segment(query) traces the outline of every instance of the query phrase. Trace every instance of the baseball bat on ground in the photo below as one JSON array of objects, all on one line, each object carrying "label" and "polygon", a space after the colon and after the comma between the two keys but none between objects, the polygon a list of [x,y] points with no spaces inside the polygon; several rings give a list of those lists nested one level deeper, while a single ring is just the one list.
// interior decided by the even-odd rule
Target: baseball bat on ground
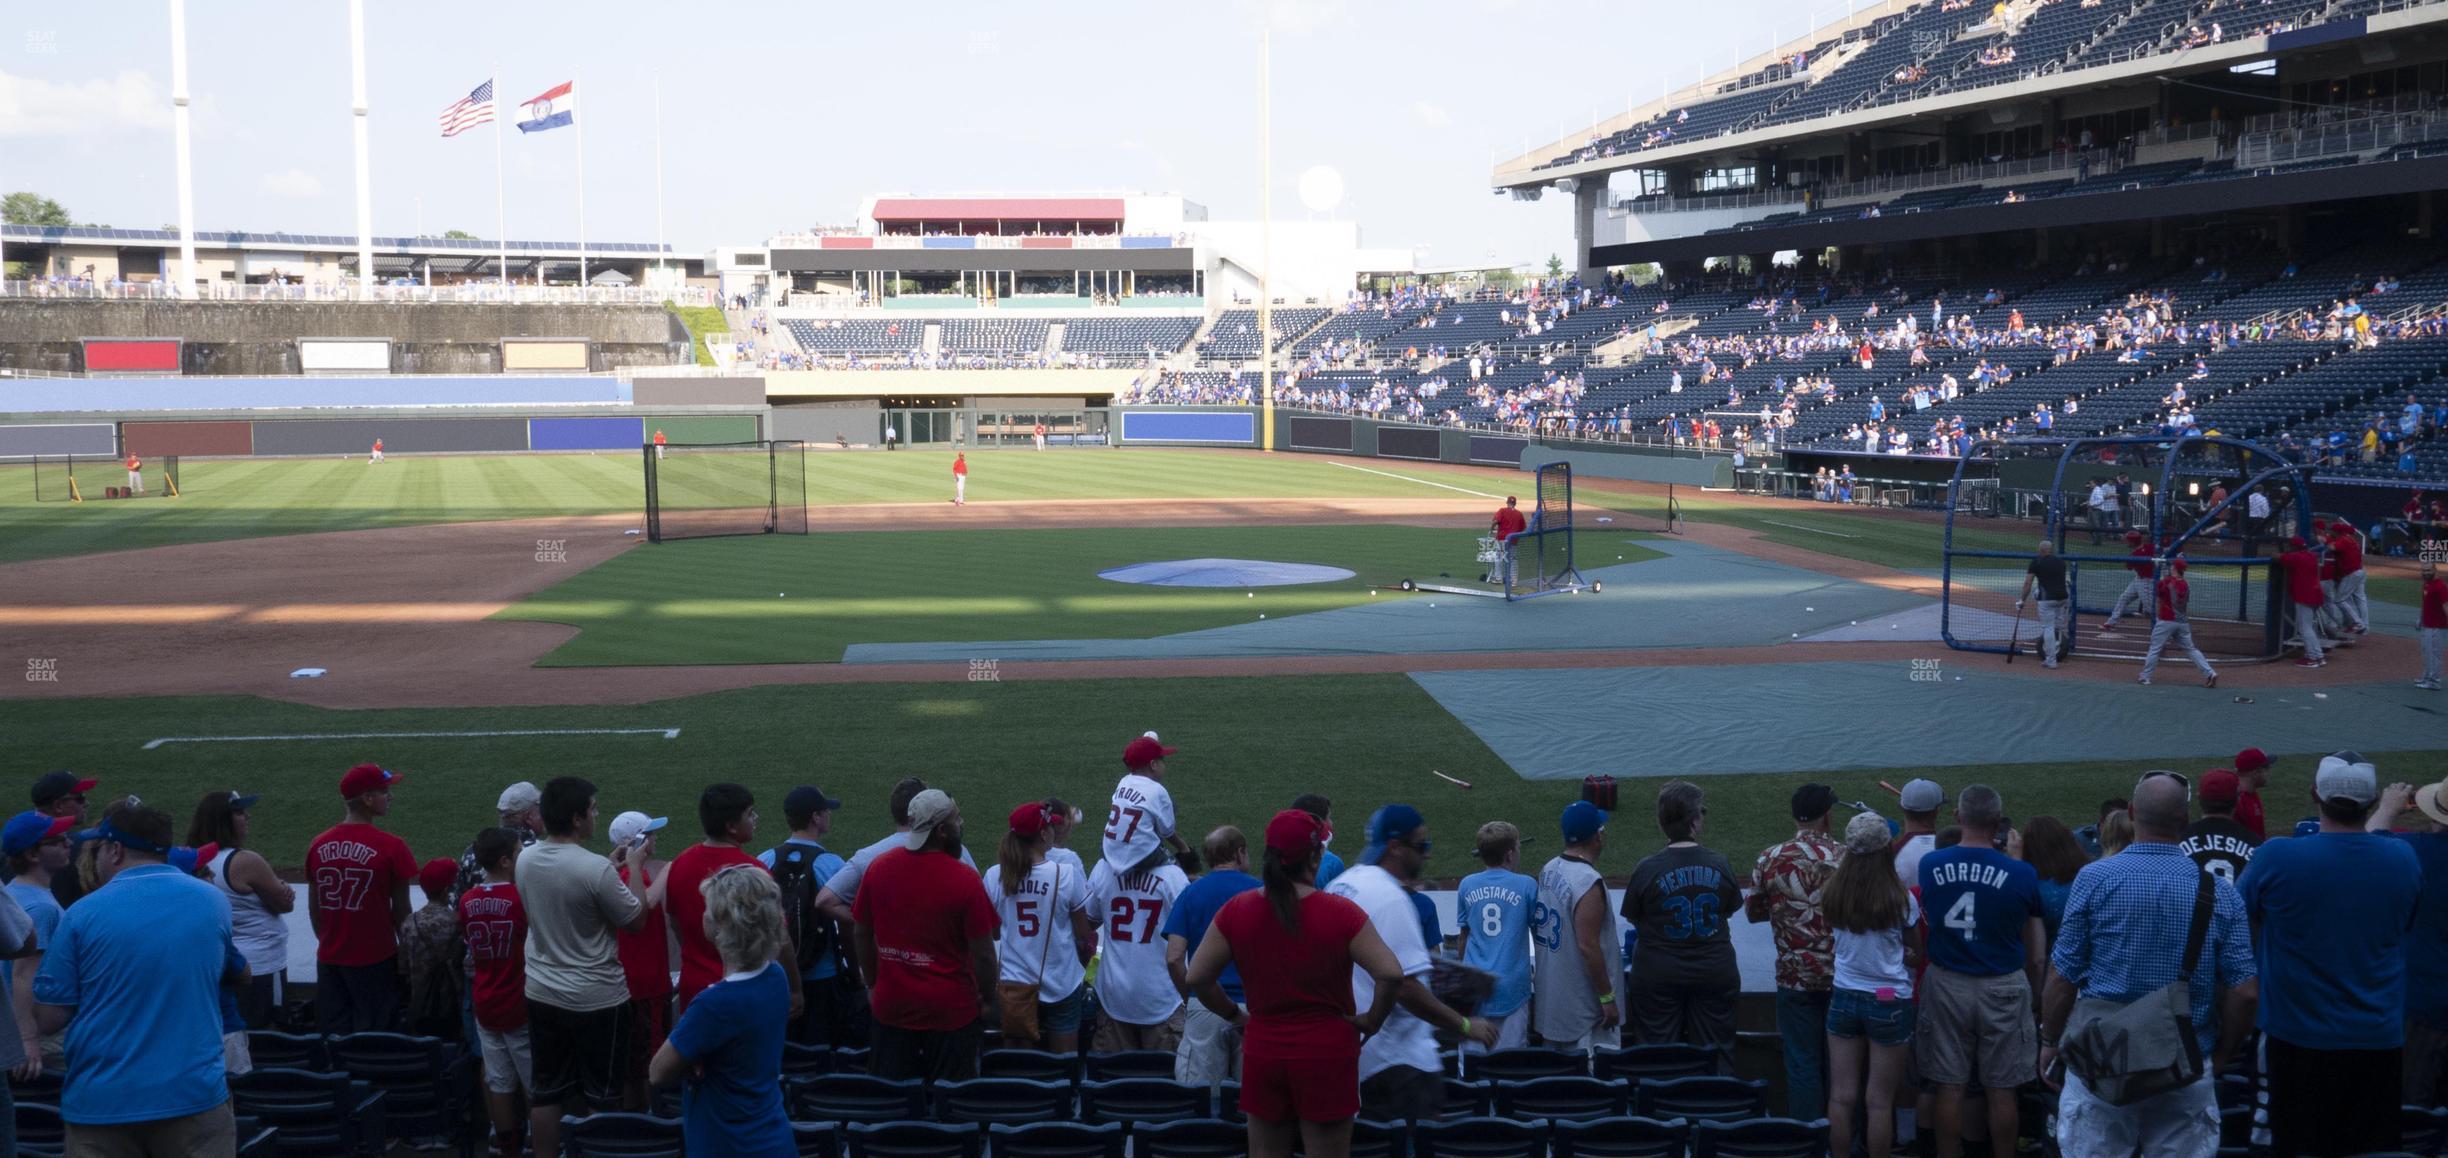
[{"label": "baseball bat on ground", "polygon": [[1456,778],[1438,771],[1432,770],[1432,774],[1443,780],[1456,785],[1465,790],[1471,789],[1472,786],[1470,782]]},{"label": "baseball bat on ground", "polygon": [[2015,617],[2010,636],[2009,648],[2006,654],[2006,662],[2010,665],[2014,662],[2019,653],[2019,632],[2021,620],[2023,616],[2023,600],[2017,600]]}]

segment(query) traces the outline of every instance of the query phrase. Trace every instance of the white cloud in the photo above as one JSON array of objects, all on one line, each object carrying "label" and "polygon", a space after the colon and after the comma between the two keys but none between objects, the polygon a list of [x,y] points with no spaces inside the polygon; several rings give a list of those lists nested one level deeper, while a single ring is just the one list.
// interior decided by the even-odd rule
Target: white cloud
[{"label": "white cloud", "polygon": [[319,197],[323,192],[323,185],[318,177],[301,169],[291,168],[283,171],[264,175],[259,184],[260,192],[270,196],[301,199]]},{"label": "white cloud", "polygon": [[0,72],[0,137],[80,136],[130,130],[153,130],[168,126],[171,106],[166,91],[150,74],[130,68],[107,78],[60,82]]},{"label": "white cloud", "polygon": [[1342,20],[1346,11],[1345,0],[1264,0],[1261,17],[1276,33],[1299,35]]},{"label": "white cloud", "polygon": [[1442,106],[1433,102],[1422,100],[1415,102],[1413,108],[1414,114],[1421,124],[1432,129],[1444,129],[1452,122],[1449,112]]}]

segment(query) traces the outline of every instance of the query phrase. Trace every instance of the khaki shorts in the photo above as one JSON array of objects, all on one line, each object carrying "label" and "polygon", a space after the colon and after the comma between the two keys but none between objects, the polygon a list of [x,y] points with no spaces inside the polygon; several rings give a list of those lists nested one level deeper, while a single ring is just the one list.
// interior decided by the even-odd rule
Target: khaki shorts
[{"label": "khaki shorts", "polygon": [[1110,1017],[1100,1016],[1091,1045],[1093,1051],[1103,1053],[1130,1050],[1158,1050],[1174,1052],[1182,1039],[1186,1016],[1186,1006],[1176,1008],[1167,1021],[1151,1025],[1141,1025],[1116,1021]]},{"label": "khaki shorts", "polygon": [[1919,997],[1921,1007],[1916,1046],[1918,1068],[1929,1083],[1940,1085],[1969,1085],[1976,1079],[1986,1089],[2012,1089],[2036,1077],[2037,1036],[2032,991],[2022,971],[1991,977],[1975,977],[1932,967],[1924,975]]}]

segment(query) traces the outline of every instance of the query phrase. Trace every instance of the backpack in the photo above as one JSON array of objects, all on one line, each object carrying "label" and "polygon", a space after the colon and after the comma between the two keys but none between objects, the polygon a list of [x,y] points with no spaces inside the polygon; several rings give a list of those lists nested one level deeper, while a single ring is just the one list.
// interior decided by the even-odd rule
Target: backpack
[{"label": "backpack", "polygon": [[802,976],[829,958],[837,963],[841,975],[856,978],[856,971],[848,967],[846,938],[841,937],[834,921],[820,913],[815,902],[824,882],[817,879],[813,870],[815,859],[827,852],[820,846],[786,842],[775,849],[771,875],[779,887],[781,907],[787,929],[796,948],[798,970]]}]

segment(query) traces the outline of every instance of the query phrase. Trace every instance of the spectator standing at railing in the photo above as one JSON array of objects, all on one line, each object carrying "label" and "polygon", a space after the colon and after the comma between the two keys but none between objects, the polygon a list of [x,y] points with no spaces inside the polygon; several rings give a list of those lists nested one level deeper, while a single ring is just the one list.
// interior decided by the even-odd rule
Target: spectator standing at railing
[{"label": "spectator standing at railing", "polygon": [[1824,1116],[1827,1066],[1825,1026],[1832,988],[1833,939],[1822,908],[1823,893],[1843,851],[1829,836],[1829,815],[1836,802],[1836,792],[1824,785],[1808,784],[1794,791],[1790,807],[1797,829],[1793,837],[1764,851],[1757,860],[1745,909],[1750,921],[1769,923],[1776,952],[1776,1009],[1788,1086],[1786,1116],[1807,1121]]},{"label": "spectator standing at railing", "polygon": [[1628,878],[1621,915],[1640,930],[1627,995],[1627,1018],[1640,1044],[1684,1042],[1713,1050],[1722,1068],[1730,1064],[1734,1035],[1734,1000],[1740,984],[1728,921],[1744,902],[1734,872],[1724,856],[1699,844],[1706,813],[1704,792],[1696,784],[1676,779],[1659,789],[1656,822],[1668,841],[1665,848],[1643,860]]}]

